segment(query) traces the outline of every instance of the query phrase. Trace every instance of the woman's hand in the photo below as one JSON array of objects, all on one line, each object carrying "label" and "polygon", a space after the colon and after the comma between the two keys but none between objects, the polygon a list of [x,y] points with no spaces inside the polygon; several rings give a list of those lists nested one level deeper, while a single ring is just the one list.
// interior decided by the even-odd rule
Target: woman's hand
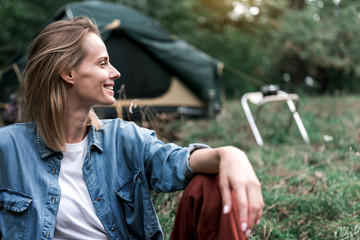
[{"label": "woman's hand", "polygon": [[[193,152],[190,157],[190,165],[193,170],[198,173],[215,173],[219,172],[220,181],[219,181],[222,198],[224,215],[228,213],[232,207],[233,204],[237,204],[239,210],[241,229],[245,234],[245,237],[249,235],[254,224],[259,224],[264,204],[261,188],[261,185],[245,153],[239,149],[231,146],[226,146],[213,149],[200,149]],[[232,192],[235,192],[237,202],[232,202]]]},{"label": "woman's hand", "polygon": [[[264,204],[261,188],[261,185],[245,153],[239,149],[230,146],[228,147],[223,147],[215,149],[218,151],[220,160],[219,167],[220,187],[223,203],[224,214],[229,212],[233,203],[238,205],[242,232],[243,230],[245,234],[248,237],[254,224],[259,224]],[[235,191],[237,202],[232,202],[232,191]]]}]

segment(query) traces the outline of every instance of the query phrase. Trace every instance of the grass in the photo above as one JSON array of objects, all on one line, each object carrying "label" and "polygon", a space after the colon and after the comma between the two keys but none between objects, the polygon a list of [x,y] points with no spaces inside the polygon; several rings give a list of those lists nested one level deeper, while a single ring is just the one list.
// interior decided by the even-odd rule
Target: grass
[{"label": "grass", "polygon": [[[360,239],[360,142],[360,96],[324,96],[320,97],[305,97],[301,99],[299,112],[311,140],[310,146],[305,144],[295,124],[289,130],[285,129],[289,119],[289,112],[284,104],[268,104],[263,107],[258,122],[259,129],[265,143],[265,147],[258,147],[252,134],[238,99],[228,101],[225,107],[227,114],[216,119],[210,120],[199,119],[195,120],[180,119],[167,124],[167,128],[177,133],[178,139],[167,139],[180,145],[185,146],[193,142],[202,142],[214,147],[225,145],[233,145],[245,150],[262,184],[264,199],[266,204],[260,226],[255,227],[251,239]],[[154,201],[167,240],[169,237],[181,192],[168,194],[154,195]]]},{"label": "grass", "polygon": [[[183,146],[196,142],[202,142],[214,147],[226,145],[233,145],[245,150],[262,184],[264,199],[266,204],[260,225],[254,229],[250,239],[254,240],[287,239],[326,239],[347,240],[360,239],[360,104],[360,96],[324,96],[320,97],[305,97],[301,99],[299,111],[311,140],[310,146],[305,144],[295,124],[288,130],[284,127],[288,124],[289,113],[284,104],[268,104],[262,110],[257,124],[265,142],[265,147],[258,147],[251,132],[240,104],[240,99],[229,100],[225,107],[227,113],[216,119],[210,120],[200,119],[196,120],[182,119],[176,120],[160,126],[161,134],[165,141],[171,141]],[[154,203],[165,235],[165,240],[169,238],[176,212],[177,205],[181,196],[181,192],[165,194],[153,194]]]}]

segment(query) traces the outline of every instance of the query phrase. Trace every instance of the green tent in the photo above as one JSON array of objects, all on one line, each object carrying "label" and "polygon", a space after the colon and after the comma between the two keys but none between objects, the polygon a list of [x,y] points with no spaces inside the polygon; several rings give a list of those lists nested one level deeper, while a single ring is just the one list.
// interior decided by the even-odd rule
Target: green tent
[{"label": "green tent", "polygon": [[[222,68],[222,64],[184,41],[170,34],[157,22],[140,12],[124,5],[98,1],[82,1],[68,4],[61,8],[47,24],[53,21],[78,16],[85,16],[93,20],[98,25],[104,41],[107,47],[112,65],[121,72],[121,78],[115,82],[115,89],[118,106],[116,113],[118,117],[123,110],[133,106],[149,106],[159,112],[178,112],[191,115],[204,115],[210,107],[216,111],[221,109],[221,95],[220,76]],[[24,66],[25,58],[24,54],[17,59],[13,68],[2,76],[0,80],[0,102],[8,102],[10,94],[16,91],[18,83],[14,69],[19,68],[20,73]],[[104,117],[110,117],[108,110]],[[136,112],[136,108],[132,108],[133,112]]]}]

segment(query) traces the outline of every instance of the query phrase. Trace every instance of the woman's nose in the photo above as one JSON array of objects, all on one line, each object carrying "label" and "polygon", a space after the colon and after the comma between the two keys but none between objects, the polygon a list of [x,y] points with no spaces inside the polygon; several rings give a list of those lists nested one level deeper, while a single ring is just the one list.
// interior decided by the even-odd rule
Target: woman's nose
[{"label": "woman's nose", "polygon": [[120,78],[121,75],[120,72],[118,72],[116,68],[111,65],[111,67],[110,78],[116,80],[114,79]]}]

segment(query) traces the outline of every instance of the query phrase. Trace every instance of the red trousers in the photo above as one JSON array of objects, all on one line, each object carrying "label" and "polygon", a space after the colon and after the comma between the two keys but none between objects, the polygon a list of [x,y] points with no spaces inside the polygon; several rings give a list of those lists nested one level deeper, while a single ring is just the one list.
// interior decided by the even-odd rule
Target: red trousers
[{"label": "red trousers", "polygon": [[219,186],[219,179],[218,175],[196,175],[187,186],[183,194],[179,204],[170,240],[234,240],[239,239],[243,240],[247,239],[244,235],[240,228],[239,212],[236,203],[235,194],[233,193],[232,199],[233,203],[230,213],[226,214],[223,214],[222,204]]}]

